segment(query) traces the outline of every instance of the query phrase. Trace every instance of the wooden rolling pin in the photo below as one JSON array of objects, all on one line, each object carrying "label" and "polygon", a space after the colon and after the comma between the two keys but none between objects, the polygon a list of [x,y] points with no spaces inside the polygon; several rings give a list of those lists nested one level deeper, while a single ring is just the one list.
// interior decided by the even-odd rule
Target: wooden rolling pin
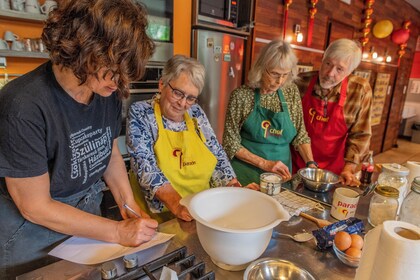
[{"label": "wooden rolling pin", "polygon": [[322,228],[323,227],[331,224],[332,223],[328,221],[323,219],[319,219],[312,216],[308,214],[302,212],[301,211],[300,216],[316,223],[318,227]]}]

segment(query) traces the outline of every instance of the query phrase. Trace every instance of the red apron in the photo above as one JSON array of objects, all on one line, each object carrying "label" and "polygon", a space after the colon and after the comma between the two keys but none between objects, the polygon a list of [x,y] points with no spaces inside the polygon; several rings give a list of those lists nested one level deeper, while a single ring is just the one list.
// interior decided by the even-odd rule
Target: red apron
[{"label": "red apron", "polygon": [[[318,77],[314,76],[311,81],[302,101],[303,112],[306,129],[311,139],[311,146],[314,158],[320,168],[332,171],[337,174],[341,173],[345,163],[344,158],[346,142],[348,130],[344,117],[343,106],[346,99],[347,84],[348,78],[343,79],[341,86],[339,102],[327,102],[326,109],[324,106],[324,101],[319,99],[312,95],[313,89]],[[293,171],[295,171],[306,166],[306,164],[301,157],[298,152],[292,149]]]}]

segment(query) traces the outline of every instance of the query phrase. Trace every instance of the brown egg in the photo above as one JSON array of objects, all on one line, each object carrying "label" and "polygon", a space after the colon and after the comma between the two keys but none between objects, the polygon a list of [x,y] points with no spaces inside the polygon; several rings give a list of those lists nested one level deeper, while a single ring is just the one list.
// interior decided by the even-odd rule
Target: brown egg
[{"label": "brown egg", "polygon": [[352,247],[349,248],[345,251],[346,255],[351,256],[349,257],[359,258],[361,257],[362,251],[360,249]]},{"label": "brown egg", "polygon": [[344,251],[348,249],[351,245],[352,241],[352,239],[349,233],[342,231],[336,233],[334,240],[335,245],[339,250]]},{"label": "brown egg", "polygon": [[351,240],[352,238],[351,247],[356,248],[361,250],[363,248],[364,242],[363,238],[360,235],[356,234],[351,234]]}]

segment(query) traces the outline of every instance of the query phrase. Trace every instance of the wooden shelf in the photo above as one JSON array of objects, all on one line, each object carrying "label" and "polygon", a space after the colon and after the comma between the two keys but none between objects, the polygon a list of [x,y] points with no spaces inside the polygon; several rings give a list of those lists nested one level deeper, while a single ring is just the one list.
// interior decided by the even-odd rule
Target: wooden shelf
[{"label": "wooden shelf", "polygon": [[4,50],[0,50],[0,57],[14,57],[33,58],[43,58],[47,59],[49,58],[49,54],[44,52],[32,52],[22,51]]},{"label": "wooden shelf", "polygon": [[0,8],[0,17],[10,19],[18,19],[22,21],[37,22],[42,22],[47,19],[47,16],[43,14],[39,14],[22,12],[10,10],[1,10]]}]

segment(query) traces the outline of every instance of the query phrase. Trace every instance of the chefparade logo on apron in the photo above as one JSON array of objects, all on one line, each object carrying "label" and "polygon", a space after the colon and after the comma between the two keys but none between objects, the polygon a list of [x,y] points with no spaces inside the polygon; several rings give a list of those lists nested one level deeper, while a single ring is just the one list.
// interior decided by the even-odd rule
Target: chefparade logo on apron
[{"label": "chefparade logo on apron", "polygon": [[267,138],[268,136],[281,137],[283,133],[283,129],[279,130],[275,129],[276,128],[271,128],[271,124],[270,121],[266,120],[264,120],[263,122],[262,120],[261,127],[263,128],[264,132],[264,138]]},{"label": "chefparade logo on apron", "polygon": [[183,159],[183,153],[181,149],[179,148],[175,148],[177,149],[174,149],[172,154],[173,156],[178,158],[179,156],[179,168],[182,169],[182,167],[187,166],[191,166],[196,164],[196,161],[192,160],[194,161],[184,162]]},{"label": "chefparade logo on apron", "polygon": [[323,122],[327,122],[329,121],[329,117],[325,117],[321,115],[317,114],[316,110],[314,108],[310,108],[309,111],[309,115],[311,116],[310,123],[313,123],[313,120],[316,119],[318,121]]}]

